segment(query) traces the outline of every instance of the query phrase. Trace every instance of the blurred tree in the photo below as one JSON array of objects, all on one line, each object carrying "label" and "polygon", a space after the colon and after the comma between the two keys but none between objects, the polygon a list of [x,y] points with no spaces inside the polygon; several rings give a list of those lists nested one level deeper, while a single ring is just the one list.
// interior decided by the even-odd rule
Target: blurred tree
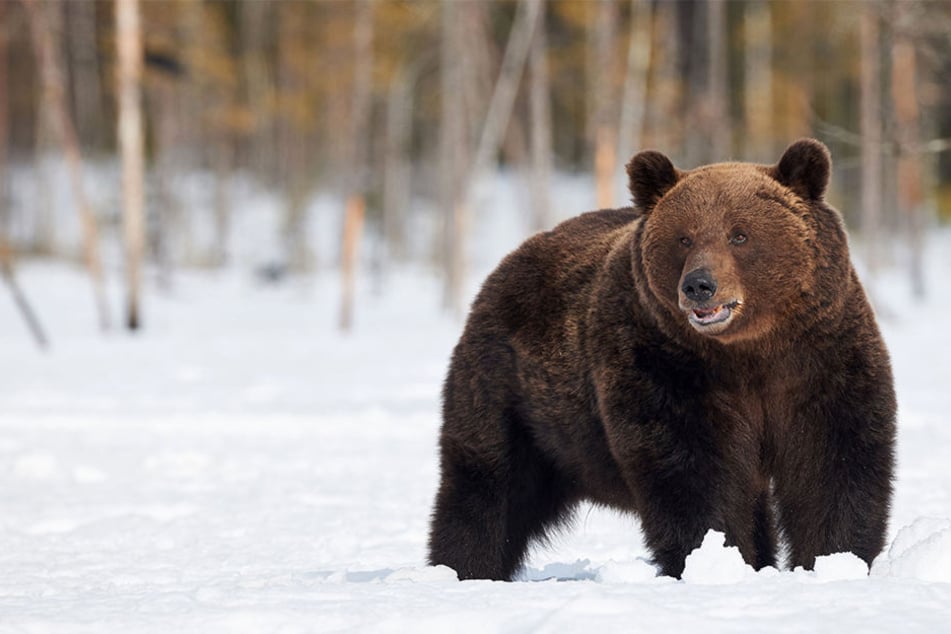
[{"label": "blurred tree", "polygon": [[[60,254],[57,249],[58,227],[54,202],[56,171],[53,157],[61,154],[58,147],[61,143],[56,134],[59,124],[52,94],[45,89],[43,67],[40,57],[36,54],[37,48],[34,42],[34,55],[41,85],[40,93],[36,101],[36,124],[34,128],[34,150],[32,158],[36,180],[31,251],[36,254],[48,256]],[[44,6],[45,23],[52,34],[62,33],[61,3]],[[30,33],[35,33],[33,26],[33,12],[28,10],[27,14],[30,19]],[[54,63],[60,67],[64,64],[61,55]],[[60,54],[54,50],[53,54]]]},{"label": "blurred tree", "polygon": [[727,20],[725,0],[707,0],[707,40],[708,44],[706,93],[705,98],[706,106],[704,114],[705,131],[710,137],[709,153],[701,162],[728,160],[733,157],[731,148],[732,126],[728,93],[729,69],[727,39]]},{"label": "blurred tree", "polygon": [[[173,0],[142,3],[145,56],[148,253],[166,280],[172,265],[222,265],[231,262],[236,208],[235,187],[262,187],[276,196],[254,212],[275,225],[277,251],[264,255],[279,271],[309,272],[322,262],[338,262],[343,280],[357,280],[359,264],[370,259],[374,275],[393,261],[428,256],[445,279],[445,304],[461,314],[472,237],[482,219],[472,183],[501,167],[525,181],[525,226],[542,229],[555,219],[550,189],[554,168],[590,175],[598,205],[613,206],[624,200],[622,164],[637,150],[656,146],[682,167],[735,157],[769,162],[795,136],[817,135],[829,144],[837,160],[830,195],[874,248],[876,231],[907,229],[914,245],[923,245],[924,215],[895,209],[926,208],[933,199],[951,209],[951,99],[944,88],[951,79],[951,7],[943,2],[710,1],[626,0],[367,0],[256,2],[233,0]],[[74,228],[57,220],[57,161],[43,158],[63,155],[75,194],[78,152],[110,162],[118,146],[111,122],[118,88],[114,80],[116,30],[110,4],[89,0],[4,2],[8,55],[9,161],[32,168],[40,186],[27,192],[17,179],[10,187],[9,237],[17,248],[59,255],[74,242]],[[54,60],[39,73],[31,54],[26,6],[39,7]],[[878,89],[865,16],[874,7],[889,14],[880,23]],[[365,57],[357,51],[358,22],[367,9],[372,13],[372,42]],[[76,152],[58,152],[64,110],[73,127]],[[340,215],[313,203],[316,194],[329,191],[341,199]],[[97,219],[80,211],[84,256],[88,261],[88,229]],[[48,67],[60,68],[52,89]]]},{"label": "blurred tree", "polygon": [[[448,223],[446,305],[455,315],[461,316],[467,258],[465,237],[469,230],[468,212],[472,208],[474,187],[479,178],[493,167],[509,122],[534,33],[541,15],[542,0],[519,0],[515,19],[511,28],[497,79],[480,130],[474,155],[470,161],[465,161],[470,167],[464,171],[455,172],[463,162],[453,163],[448,180],[458,183],[452,190],[455,199]],[[457,72],[448,68],[450,63],[456,64],[462,61],[463,77],[472,79],[464,57],[442,60],[447,67],[443,72]],[[461,23],[450,10],[448,20]],[[443,101],[443,108],[453,107],[448,101]],[[444,1],[443,10],[447,10],[449,4]],[[450,148],[449,153],[460,151]],[[456,24],[448,29],[459,28]]]},{"label": "blurred tree", "polygon": [[461,49],[463,22],[460,18],[463,5],[447,0],[441,3],[442,16],[441,25],[439,159],[441,187],[441,205],[444,216],[440,254],[443,261],[444,278],[443,299],[444,308],[461,315],[461,304],[463,277],[464,206],[467,202],[463,194],[465,174],[470,168],[468,157],[470,146],[467,139],[464,88],[466,81],[465,75],[471,71],[470,65],[466,63]]},{"label": "blurred tree", "polygon": [[9,142],[8,56],[9,38],[7,31],[7,3],[0,1],[0,236],[9,243],[9,239],[11,227],[11,218],[10,201],[8,196],[9,176],[8,148]]},{"label": "blurred tree", "polygon": [[101,151],[105,149],[105,138],[103,133],[105,114],[103,106],[98,45],[97,4],[103,4],[93,0],[72,0],[63,3],[65,32],[63,37],[67,52],[68,76],[70,86],[71,108],[75,118],[80,143],[86,148]]},{"label": "blurred tree", "polygon": [[122,166],[123,238],[125,257],[126,305],[126,327],[133,331],[141,328],[141,272],[143,261],[145,241],[144,211],[144,148],[141,95],[142,69],[144,54],[139,6],[138,0],[115,0],[115,16],[117,33],[118,85],[119,100],[118,139]]},{"label": "blurred tree", "polygon": [[[35,312],[28,301],[17,280],[14,269],[14,254],[5,233],[0,232],[0,274],[12,296],[15,304],[26,322],[29,330],[39,348],[46,349],[49,345],[48,339]],[[0,17],[2,17],[2,9],[0,9]]]},{"label": "blurred tree", "polygon": [[531,176],[529,186],[532,211],[530,228],[534,233],[550,227],[551,221],[551,178],[553,167],[551,101],[545,16],[546,7],[543,1],[539,8],[539,25],[533,37],[529,61],[530,80],[529,111],[531,126]]},{"label": "blurred tree", "polygon": [[861,85],[860,104],[861,144],[861,191],[862,231],[865,244],[865,262],[871,276],[876,276],[880,264],[879,241],[882,204],[882,167],[881,60],[880,34],[879,26],[881,7],[879,2],[868,2],[863,5],[860,37],[861,57],[860,81]]},{"label": "blurred tree", "polygon": [[239,67],[243,82],[244,101],[251,119],[249,164],[255,173],[266,176],[267,181],[273,183],[276,179],[272,162],[276,156],[274,125],[274,105],[276,98],[275,74],[273,70],[273,51],[277,37],[275,26],[277,21],[276,13],[285,9],[273,2],[247,1],[239,4],[238,24],[240,29],[240,54],[242,62]]},{"label": "blurred tree", "polygon": [[[290,271],[300,273],[310,270],[316,259],[314,246],[309,240],[309,198],[314,178],[314,167],[309,146],[309,138],[317,124],[319,92],[310,75],[328,73],[326,80],[336,82],[336,90],[328,95],[331,111],[326,113],[328,125],[333,125],[328,134],[327,158],[334,161],[340,196],[349,195],[352,164],[347,148],[349,129],[346,123],[353,114],[351,106],[353,62],[348,58],[352,56],[353,21],[342,16],[344,8],[349,11],[353,4],[328,6],[297,2],[277,4],[275,43],[274,130],[276,138],[273,146],[276,153],[273,158],[277,183],[283,195],[284,215],[282,226],[283,258]],[[322,50],[313,47],[314,32],[311,28],[317,28],[321,39],[333,29],[334,37],[325,41]],[[314,23],[319,15],[327,24]],[[349,50],[350,56],[344,57],[341,50]],[[338,64],[338,68],[331,68],[330,63]],[[328,64],[322,68],[317,65],[322,63]]]},{"label": "blurred tree", "polygon": [[60,3],[52,1],[23,0],[29,14],[36,55],[42,74],[43,88],[47,102],[53,112],[59,138],[69,170],[74,199],[80,216],[83,238],[84,258],[91,277],[100,326],[104,330],[108,329],[110,323],[100,256],[97,222],[87,197],[82,171],[82,161],[79,144],[64,92],[65,78],[61,62],[62,58],[57,39],[51,29],[48,19],[48,12],[61,11]]},{"label": "blurred tree", "polygon": [[684,98],[684,79],[679,66],[681,51],[687,44],[681,40],[678,25],[678,4],[674,2],[661,2],[656,5],[654,30],[652,37],[652,77],[649,89],[652,96],[648,105],[646,116],[645,146],[662,148],[679,164],[683,163],[684,155],[683,151],[684,123],[681,104]]},{"label": "blurred tree", "polygon": [[373,57],[373,0],[357,0],[353,34],[354,73],[351,106],[349,140],[344,161],[347,165],[347,185],[342,242],[341,269],[342,283],[342,300],[339,327],[345,332],[352,328],[354,307],[355,279],[359,243],[362,237],[366,206],[368,149],[369,145]]},{"label": "blurred tree", "polygon": [[[425,125],[430,115],[427,109],[426,83],[438,64],[437,24],[440,6],[434,2],[401,1],[377,2],[374,7],[376,20],[381,26],[375,36],[374,79],[384,100],[382,187],[382,205],[380,221],[383,240],[381,252],[374,263],[379,273],[388,262],[404,261],[410,255],[406,225],[412,220],[410,213],[414,179],[420,157],[414,146],[430,126]],[[423,127],[417,127],[417,121],[422,121]]]},{"label": "blurred tree", "polygon": [[615,87],[616,66],[615,44],[618,15],[615,0],[598,0],[594,9],[596,13],[591,40],[593,48],[590,76],[592,94],[591,103],[592,111],[591,118],[594,135],[594,170],[596,193],[596,207],[601,208],[613,208],[615,190],[613,185],[618,165],[617,142],[617,101]]},{"label": "blurred tree", "polygon": [[897,25],[891,49],[891,90],[897,127],[895,131],[898,154],[898,194],[899,210],[906,218],[909,235],[910,257],[910,272],[913,294],[922,299],[925,294],[923,255],[924,240],[923,201],[921,163],[917,148],[920,141],[919,122],[919,98],[917,94],[917,64],[911,20],[910,5],[906,0],[898,0],[893,6],[894,10],[893,23]]},{"label": "blurred tree", "polygon": [[744,114],[745,128],[743,136],[743,150],[746,159],[763,162],[770,162],[775,160],[773,121],[774,102],[773,97],[773,65],[772,58],[773,44],[771,15],[772,3],[755,1],[746,3],[743,18],[744,56]]},{"label": "blurred tree", "polygon": [[[654,26],[651,3],[647,0],[631,0],[629,37],[625,77],[620,106],[620,122],[618,128],[618,155],[620,162],[625,163],[638,151],[642,149],[645,120],[648,101],[648,83],[651,60],[652,39]],[[627,199],[629,195],[625,182],[623,199]]]},{"label": "blurred tree", "polygon": [[144,111],[146,131],[151,132],[149,152],[151,161],[150,183],[154,201],[147,209],[146,221],[149,256],[156,263],[159,284],[166,289],[171,285],[173,267],[178,259],[193,261],[194,243],[179,192],[183,175],[194,161],[190,154],[185,130],[189,123],[184,102],[188,73],[182,53],[181,35],[183,25],[182,12],[174,9],[179,5],[144,3],[139,6],[145,35],[145,66],[143,70]]}]

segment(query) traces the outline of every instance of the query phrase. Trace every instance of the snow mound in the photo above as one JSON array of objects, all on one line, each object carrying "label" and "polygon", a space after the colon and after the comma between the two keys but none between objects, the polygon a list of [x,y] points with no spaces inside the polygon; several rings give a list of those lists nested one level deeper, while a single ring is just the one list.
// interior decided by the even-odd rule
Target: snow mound
[{"label": "snow mound", "polygon": [[611,559],[597,570],[595,580],[600,583],[638,583],[651,582],[658,578],[658,572],[655,566],[644,559],[639,558],[632,561],[618,562]]},{"label": "snow mound", "polygon": [[863,579],[867,577],[869,569],[866,562],[851,552],[844,552],[816,557],[814,568],[815,580],[822,582]]},{"label": "snow mound", "polygon": [[751,567],[745,563],[737,547],[725,547],[726,539],[724,533],[712,530],[708,530],[701,545],[687,556],[682,578],[686,583],[717,585],[730,584],[739,582],[755,573]]},{"label": "snow mound", "polygon": [[873,575],[916,579],[926,581],[951,583],[951,519],[927,518],[918,518],[912,524],[901,528],[887,554],[877,559],[872,570]]}]

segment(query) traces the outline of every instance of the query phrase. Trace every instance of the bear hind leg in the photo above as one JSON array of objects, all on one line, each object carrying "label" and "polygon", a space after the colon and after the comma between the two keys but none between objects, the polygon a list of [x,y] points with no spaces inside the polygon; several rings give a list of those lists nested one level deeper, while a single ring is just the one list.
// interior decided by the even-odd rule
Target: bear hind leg
[{"label": "bear hind leg", "polygon": [[505,456],[479,459],[477,451],[444,440],[442,451],[442,480],[435,504],[429,542],[429,560],[432,565],[443,564],[454,568],[461,579],[481,578],[510,581],[522,564],[532,540],[544,539],[549,530],[566,519],[570,513],[572,499],[553,465],[535,447],[528,433],[512,413],[507,412],[506,423]]}]

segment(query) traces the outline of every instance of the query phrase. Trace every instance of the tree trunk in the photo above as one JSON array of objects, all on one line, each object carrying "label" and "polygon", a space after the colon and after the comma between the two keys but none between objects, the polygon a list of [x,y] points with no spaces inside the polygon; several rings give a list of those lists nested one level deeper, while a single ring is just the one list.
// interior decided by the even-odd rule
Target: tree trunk
[{"label": "tree trunk", "polygon": [[465,168],[466,143],[462,104],[454,101],[454,93],[458,92],[457,75],[467,73],[465,56],[456,43],[461,40],[459,29],[465,28],[456,17],[454,3],[450,0],[443,0],[443,56],[441,62],[443,97],[441,155],[444,159],[444,185],[449,193],[446,197],[448,216],[445,228],[447,271],[444,304],[454,315],[461,317],[467,261],[465,242],[469,224],[468,211],[472,207],[475,184],[489,168],[498,151],[509,121],[522,74],[541,13],[542,0],[520,0],[490,102],[470,169]]},{"label": "tree trunk", "polygon": [[[891,88],[897,126],[898,166],[898,186],[899,208],[906,218],[909,238],[910,258],[910,273],[913,293],[916,298],[923,298],[925,294],[923,263],[924,238],[922,177],[920,157],[914,150],[919,140],[919,114],[916,79],[917,69],[915,48],[908,33],[896,33],[891,50]],[[899,14],[897,22],[901,23],[902,13],[907,10],[905,2],[898,2],[896,8]]]},{"label": "tree trunk", "polygon": [[155,228],[150,234],[150,253],[158,269],[158,279],[160,286],[167,289],[171,286],[174,262],[173,244],[183,245],[187,239],[187,233],[183,230],[182,209],[176,190],[176,176],[181,168],[178,164],[181,152],[177,149],[180,145],[178,106],[178,86],[171,78],[155,77],[148,85],[146,99],[150,106],[146,111],[151,117],[151,126],[154,133],[154,157],[152,171],[156,195]]},{"label": "tree trunk", "polygon": [[597,208],[614,208],[614,180],[617,164],[617,133],[615,127],[613,77],[615,27],[617,20],[617,11],[613,0],[599,0],[595,23],[594,54],[594,93],[593,98],[595,135],[594,166]]},{"label": "tree trunk", "polygon": [[[24,319],[38,347],[45,350],[49,346],[48,339],[35,313],[18,283],[14,272],[13,261],[13,253],[5,234],[0,233],[0,274],[3,278],[13,298],[16,305]],[[2,9],[0,9],[0,17],[2,17]]]},{"label": "tree trunk", "polygon": [[[36,178],[35,205],[33,216],[31,249],[34,254],[42,256],[54,255],[57,251],[58,232],[57,215],[54,207],[55,173],[54,157],[61,143],[57,134],[59,124],[50,93],[46,90],[41,75],[40,82],[40,93],[37,97],[37,110],[34,153],[33,159]],[[62,22],[60,12],[55,10],[45,10],[46,26],[55,33],[61,32]],[[39,57],[37,57],[37,67],[41,70]]]},{"label": "tree trunk", "polygon": [[248,107],[255,117],[254,129],[250,142],[250,162],[255,173],[263,175],[274,181],[274,165],[277,154],[273,121],[271,110],[275,95],[273,75],[269,69],[267,49],[272,38],[277,35],[272,30],[274,11],[281,8],[274,3],[261,1],[240,2],[239,9],[240,32],[242,37],[243,78],[245,83]]},{"label": "tree trunk", "polygon": [[[618,139],[618,155],[621,161],[627,162],[634,153],[642,149],[644,124],[648,95],[648,76],[651,63],[651,56],[653,25],[652,7],[649,0],[631,0],[631,21],[625,78],[622,97]],[[629,195],[625,183],[622,194],[625,198]]]},{"label": "tree trunk", "polygon": [[123,229],[125,253],[126,307],[126,327],[134,332],[141,327],[141,284],[143,255],[145,243],[144,174],[144,151],[141,90],[143,53],[139,0],[115,0],[117,40],[118,86],[118,136],[122,166]]},{"label": "tree trunk", "polygon": [[530,188],[532,212],[531,229],[535,232],[548,228],[551,223],[551,204],[552,140],[551,103],[547,43],[544,14],[545,6],[543,2],[540,8],[539,25],[533,38],[530,56],[530,109],[531,131],[531,181]]},{"label": "tree trunk", "polygon": [[223,267],[228,263],[230,250],[230,233],[232,209],[232,200],[231,196],[234,147],[232,138],[223,130],[214,131],[213,165],[215,177],[214,196],[214,221],[216,240],[212,253],[213,264],[217,267]]},{"label": "tree trunk", "polygon": [[678,25],[678,5],[672,2],[661,2],[656,5],[654,19],[654,32],[652,38],[652,63],[654,67],[651,72],[652,98],[647,103],[647,123],[645,131],[645,144],[663,149],[673,155],[675,161],[682,160],[682,153],[675,153],[675,148],[681,147],[684,127],[683,116],[675,116],[684,112],[682,105],[683,84],[679,66],[680,50],[685,44],[681,40]]},{"label": "tree trunk", "polygon": [[498,78],[495,85],[480,137],[466,189],[467,194],[471,192],[473,181],[489,168],[493,158],[497,153],[510,118],[525,63],[527,59],[533,36],[541,14],[542,0],[521,0],[509,37]]},{"label": "tree trunk", "polygon": [[772,138],[774,134],[772,117],[773,112],[772,39],[771,6],[768,2],[751,2],[746,4],[743,22],[745,43],[744,52],[745,79],[744,102],[745,134],[743,151],[745,160],[764,162],[773,160]]},{"label": "tree trunk", "polygon": [[348,197],[345,210],[341,260],[342,299],[339,325],[342,331],[348,331],[352,328],[355,301],[356,271],[361,235],[363,231],[365,212],[365,198],[361,195],[355,194]]},{"label": "tree trunk", "polygon": [[82,171],[82,161],[78,141],[63,90],[65,84],[57,42],[50,30],[45,11],[58,9],[57,5],[36,0],[22,0],[29,15],[33,40],[42,77],[43,89],[54,115],[67,164],[74,198],[79,211],[83,240],[84,259],[92,280],[100,327],[104,330],[109,328],[108,306],[105,293],[96,220],[86,195]]},{"label": "tree trunk", "polygon": [[682,96],[679,104],[684,128],[682,133],[684,153],[684,163],[691,167],[711,162],[712,156],[708,122],[709,105],[709,68],[708,57],[710,49],[708,41],[710,33],[707,26],[708,8],[707,3],[697,0],[684,0],[674,3],[677,13],[680,45],[678,49]]},{"label": "tree trunk", "polygon": [[341,330],[348,331],[352,328],[355,298],[356,271],[365,213],[366,180],[371,103],[373,52],[373,6],[371,0],[359,0],[356,6],[354,34],[354,78],[351,108],[349,160],[351,169],[347,173],[349,191],[344,212],[344,229],[341,267],[342,298],[339,325]]},{"label": "tree trunk", "polygon": [[462,54],[460,38],[462,29],[458,4],[452,0],[443,0],[441,8],[440,79],[441,94],[439,144],[441,192],[441,203],[443,210],[442,238],[438,254],[444,271],[443,306],[457,316],[461,314],[462,280],[462,258],[459,252],[463,249],[461,228],[463,216],[463,180],[467,165],[468,147],[465,120],[464,74],[471,72],[469,59]]},{"label": "tree trunk", "polygon": [[726,12],[725,0],[707,0],[707,22],[709,51],[708,58],[707,99],[708,106],[706,125],[710,141],[710,160],[721,161],[731,159],[732,130],[728,98],[728,62]]},{"label": "tree trunk", "polygon": [[496,69],[499,64],[498,53],[491,31],[489,11],[491,3],[479,2],[456,2],[457,6],[454,12],[456,23],[455,27],[457,40],[455,45],[459,53],[456,57],[454,64],[461,76],[459,85],[463,95],[461,102],[464,114],[463,118],[469,147],[474,147],[482,133],[484,122],[478,115],[488,110],[489,104],[496,81]]},{"label": "tree trunk", "polygon": [[861,28],[860,118],[861,130],[861,211],[862,231],[865,243],[866,265],[870,276],[874,278],[878,272],[881,256],[879,251],[882,199],[882,133],[879,26],[879,8],[877,2],[863,5]]},{"label": "tree trunk", "polygon": [[[9,179],[7,153],[9,134],[9,127],[8,116],[9,112],[8,83],[8,36],[5,29],[0,28],[0,237],[9,237],[11,228],[11,213],[8,195]],[[6,13],[8,5],[4,2],[0,2],[0,24],[6,24]]]},{"label": "tree trunk", "polygon": [[97,4],[96,0],[72,0],[65,3],[66,15],[65,25],[69,49],[69,70],[73,98],[72,102],[81,144],[86,147],[102,148],[103,139],[102,130],[104,115],[99,65],[96,14]]},{"label": "tree trunk", "polygon": [[405,232],[411,193],[412,165],[410,150],[413,122],[413,91],[418,71],[415,66],[411,65],[395,73],[389,86],[386,107],[385,155],[383,191],[383,231],[387,261],[402,261],[406,256]]}]

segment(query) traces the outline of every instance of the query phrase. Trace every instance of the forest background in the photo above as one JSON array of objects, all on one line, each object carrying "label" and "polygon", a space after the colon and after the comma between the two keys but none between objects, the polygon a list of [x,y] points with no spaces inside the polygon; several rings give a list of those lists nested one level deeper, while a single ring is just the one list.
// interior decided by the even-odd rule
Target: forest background
[{"label": "forest background", "polygon": [[[774,162],[789,141],[814,135],[831,147],[835,167],[830,199],[843,213],[868,278],[884,267],[905,268],[918,295],[927,292],[921,261],[928,233],[951,215],[951,3],[917,1],[405,0],[243,1],[233,0],[0,0],[0,252],[5,280],[41,340],[43,329],[16,280],[16,265],[34,257],[74,261],[88,268],[100,327],[143,328],[141,293],[166,292],[180,270],[243,267],[263,282],[276,283],[332,270],[340,281],[339,328],[353,327],[357,279],[369,279],[385,294],[391,276],[408,267],[422,267],[443,280],[443,306],[463,315],[476,245],[470,240],[483,218],[484,193],[502,181],[516,183],[526,204],[517,206],[526,235],[587,209],[628,205],[623,165],[638,149],[659,148],[683,168],[728,159]],[[241,213],[268,214],[275,248],[250,260],[237,257],[237,244],[266,237],[235,235]],[[566,210],[552,192],[564,179],[581,184],[583,206]],[[125,289],[120,321],[106,295],[106,284],[121,277]],[[268,192],[270,203],[250,211],[244,199],[250,190]]]}]

